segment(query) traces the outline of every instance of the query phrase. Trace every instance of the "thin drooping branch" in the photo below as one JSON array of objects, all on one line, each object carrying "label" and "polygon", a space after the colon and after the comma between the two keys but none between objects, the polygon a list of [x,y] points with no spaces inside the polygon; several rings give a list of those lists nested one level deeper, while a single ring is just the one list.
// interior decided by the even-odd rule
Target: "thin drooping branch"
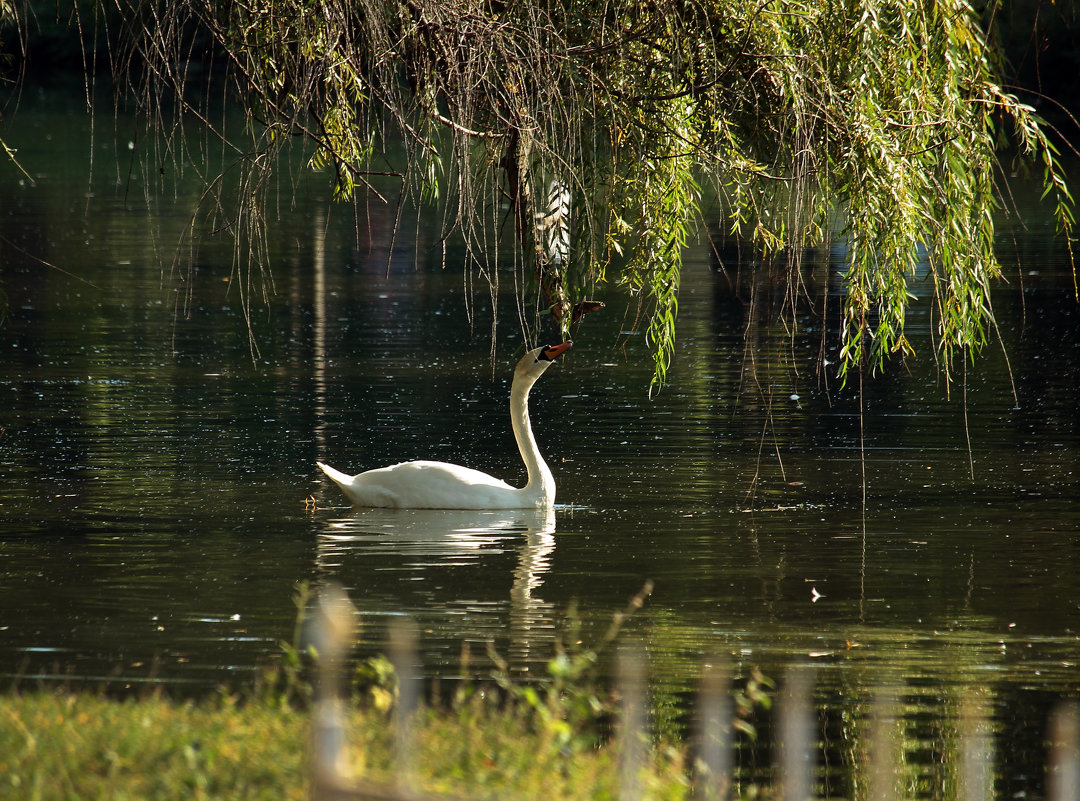
[{"label": "thin drooping branch", "polygon": [[[497,284],[505,219],[513,219],[514,265],[525,265],[517,304],[527,337],[551,321],[563,332],[603,281],[616,282],[637,306],[661,384],[673,357],[683,249],[699,231],[706,196],[721,197],[721,228],[768,257],[784,254],[788,319],[806,300],[801,252],[835,243],[845,256],[839,343],[839,376],[914,354],[904,326],[915,295],[909,286],[917,270],[928,268],[935,297],[935,356],[948,384],[958,355],[980,351],[994,327],[989,290],[1000,270],[994,250],[995,168],[998,146],[1004,135],[1040,166],[1058,227],[1069,241],[1073,224],[1072,199],[1047,130],[1031,109],[1000,88],[993,48],[966,0],[840,4],[789,0],[603,0],[519,0],[163,0],[149,4],[115,0],[124,9],[129,46],[116,48],[114,69],[138,67],[145,105],[161,116],[209,118],[188,101],[187,63],[201,58],[226,75],[250,122],[241,141],[219,133],[237,155],[244,197],[227,229],[257,246],[242,250],[257,262],[267,179],[287,147],[301,140],[313,168],[330,170],[338,197],[373,192],[369,175],[397,171],[411,199],[443,203],[444,233],[464,238],[471,268]],[[573,199],[567,256],[552,257],[549,213],[541,206],[553,183]],[[388,155],[404,142],[405,166],[391,167]]]}]

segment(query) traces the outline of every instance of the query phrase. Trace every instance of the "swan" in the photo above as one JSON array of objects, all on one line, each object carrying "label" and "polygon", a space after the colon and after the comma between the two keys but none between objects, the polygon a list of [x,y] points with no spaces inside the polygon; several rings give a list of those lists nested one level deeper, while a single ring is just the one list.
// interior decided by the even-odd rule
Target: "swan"
[{"label": "swan", "polygon": [[556,489],[553,476],[538,449],[531,427],[528,411],[528,395],[533,385],[555,359],[570,349],[573,343],[569,341],[560,344],[541,347],[528,351],[516,365],[510,395],[511,423],[520,454],[527,468],[528,480],[524,487],[516,488],[483,472],[457,465],[432,461],[410,461],[350,476],[318,461],[317,466],[339,486],[354,506],[420,509],[549,509],[553,507]]}]

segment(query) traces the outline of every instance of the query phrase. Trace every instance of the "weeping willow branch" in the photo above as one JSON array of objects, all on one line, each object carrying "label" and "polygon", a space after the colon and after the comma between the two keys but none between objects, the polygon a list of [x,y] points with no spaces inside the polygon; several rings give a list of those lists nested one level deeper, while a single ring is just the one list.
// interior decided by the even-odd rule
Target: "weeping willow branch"
[{"label": "weeping willow branch", "polygon": [[[725,229],[767,255],[788,253],[789,314],[798,303],[803,249],[832,244],[846,252],[839,374],[914,353],[905,331],[916,269],[929,269],[936,320],[935,357],[949,381],[957,358],[980,352],[994,324],[989,290],[1001,270],[994,252],[997,153],[1011,145],[1040,166],[1047,197],[1061,234],[1071,242],[1074,203],[1046,128],[1031,109],[1000,88],[997,54],[986,35],[996,4],[983,20],[965,0],[859,0],[850,4],[811,0],[516,0],[161,0],[157,5],[132,4],[130,44],[120,66],[139,61],[151,77],[142,90],[163,109],[162,83],[183,98],[185,61],[197,58],[221,66],[253,123],[240,165],[253,204],[286,143],[301,137],[312,146],[311,167],[332,170],[339,198],[367,190],[365,178],[390,143],[404,142],[409,153],[403,183],[418,199],[442,202],[448,231],[460,232],[472,253],[482,257],[508,216],[491,199],[508,198],[518,256],[533,279],[518,300],[527,336],[549,320],[564,335],[599,284],[611,280],[637,300],[655,364],[653,389],[663,384],[674,355],[682,252],[699,230],[705,189],[723,199]],[[544,247],[545,215],[537,206],[551,180],[565,186],[573,202],[567,258],[551,258]],[[233,229],[257,243],[262,216],[250,211]]]}]

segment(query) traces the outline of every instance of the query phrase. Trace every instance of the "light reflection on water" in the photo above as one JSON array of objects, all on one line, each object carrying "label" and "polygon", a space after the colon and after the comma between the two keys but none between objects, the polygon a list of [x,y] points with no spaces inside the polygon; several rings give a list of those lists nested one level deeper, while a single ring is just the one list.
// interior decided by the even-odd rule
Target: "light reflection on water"
[{"label": "light reflection on water", "polygon": [[[525,479],[505,411],[515,337],[499,341],[497,363],[488,361],[490,312],[481,299],[466,322],[461,276],[435,269],[431,231],[405,231],[387,268],[387,239],[355,244],[352,212],[326,205],[318,186],[300,211],[273,226],[276,294],[251,317],[258,354],[252,357],[226,246],[208,247],[200,256],[186,309],[153,255],[188,218],[187,193],[153,219],[166,231],[152,237],[146,220],[102,186],[87,216],[65,194],[86,179],[27,187],[0,206],[0,234],[93,282],[93,288],[6,250],[0,268],[11,310],[0,336],[4,482],[0,486],[0,673],[120,685],[156,681],[203,689],[222,681],[244,682],[292,633],[295,582],[340,579],[365,615],[365,655],[380,649],[387,617],[405,612],[418,618],[426,673],[455,676],[464,642],[479,656],[490,642],[521,674],[543,671],[574,602],[586,641],[597,641],[615,611],[652,579],[653,597],[626,625],[626,637],[646,640],[657,685],[676,693],[693,687],[702,659],[722,653],[739,676],[756,666],[779,678],[793,666],[812,667],[825,715],[854,709],[881,683],[899,687],[912,706],[910,721],[944,721],[962,690],[991,691],[1002,738],[1017,737],[1016,721],[1044,717],[1052,699],[1078,693],[1080,417],[1074,412],[1080,371],[1076,308],[1056,251],[1042,248],[1021,292],[1002,291],[996,309],[1010,360],[994,349],[968,371],[966,435],[960,384],[947,400],[929,358],[925,309],[908,324],[920,358],[864,383],[862,441],[857,396],[813,370],[822,332],[812,316],[794,338],[777,321],[777,298],[764,293],[752,310],[710,266],[706,247],[690,254],[680,303],[679,356],[668,387],[651,402],[645,397],[650,367],[639,336],[618,337],[625,324],[616,298],[575,335],[576,349],[533,391],[532,414],[539,441],[560,485],[554,520],[490,513],[352,512],[313,466],[317,458],[353,471],[418,457],[465,463],[516,483]],[[373,227],[388,231],[388,212],[372,205]],[[1037,751],[1035,730],[1016,753]],[[499,313],[514,318],[509,297]]]},{"label": "light reflection on water", "polygon": [[[508,658],[512,670],[526,674],[554,654],[554,605],[544,600],[542,590],[556,547],[556,512],[552,510],[451,511],[441,510],[355,510],[347,516],[327,520],[326,530],[318,536],[316,563],[321,574],[349,582],[353,600],[362,615],[399,613],[405,600],[408,611],[423,622],[430,616],[450,619],[474,629],[452,645],[474,642],[482,653],[488,641],[500,637],[508,639]],[[492,560],[504,562],[511,558],[510,573],[493,576],[455,598],[447,599],[448,583],[439,576],[465,570],[481,576],[489,571]],[[360,565],[364,573],[379,577],[377,584],[352,578]],[[507,594],[492,596],[488,587]],[[445,628],[446,621],[430,624]],[[413,582],[406,590],[403,582]]]}]

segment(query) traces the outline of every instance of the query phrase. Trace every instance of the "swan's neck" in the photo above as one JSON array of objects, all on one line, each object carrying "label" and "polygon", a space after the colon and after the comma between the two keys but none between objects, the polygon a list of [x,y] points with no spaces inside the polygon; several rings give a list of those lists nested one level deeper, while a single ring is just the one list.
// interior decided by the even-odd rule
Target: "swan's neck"
[{"label": "swan's neck", "polygon": [[531,426],[528,409],[528,396],[535,379],[531,381],[515,381],[512,387],[510,404],[513,432],[522,458],[528,471],[528,482],[522,492],[536,501],[537,505],[552,505],[555,494],[555,482],[550,470],[540,454]]}]

